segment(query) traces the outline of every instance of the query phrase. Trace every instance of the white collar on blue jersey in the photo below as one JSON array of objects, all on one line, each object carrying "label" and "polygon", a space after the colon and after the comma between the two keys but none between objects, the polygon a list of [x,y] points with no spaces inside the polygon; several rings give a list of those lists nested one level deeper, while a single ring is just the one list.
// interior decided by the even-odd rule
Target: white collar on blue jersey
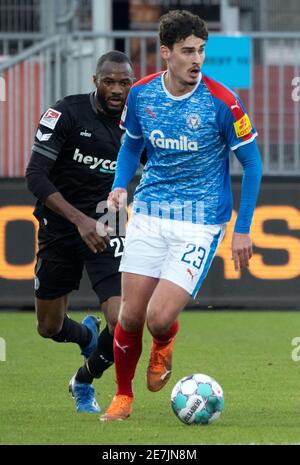
[{"label": "white collar on blue jersey", "polygon": [[199,79],[196,85],[191,92],[184,94],[180,96],[175,96],[170,93],[167,89],[164,82],[164,77],[167,71],[165,71],[161,74],[161,78],[162,86],[163,88],[168,97],[174,100],[182,100],[190,97],[197,89],[201,81],[202,77],[202,73],[200,71],[199,75]]}]

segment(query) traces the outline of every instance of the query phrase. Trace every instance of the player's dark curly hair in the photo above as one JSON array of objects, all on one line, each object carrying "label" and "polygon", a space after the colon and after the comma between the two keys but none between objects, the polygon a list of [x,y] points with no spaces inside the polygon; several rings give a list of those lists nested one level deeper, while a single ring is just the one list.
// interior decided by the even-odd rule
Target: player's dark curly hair
[{"label": "player's dark curly hair", "polygon": [[125,53],[115,50],[113,50],[101,56],[98,60],[96,67],[96,75],[97,73],[98,75],[101,70],[102,66],[105,62],[122,63],[128,63],[133,69],[133,65],[131,61]]},{"label": "player's dark curly hair", "polygon": [[185,39],[191,35],[194,35],[204,40],[208,40],[208,31],[206,23],[198,16],[191,13],[191,12],[184,10],[172,10],[160,18],[159,29],[160,44],[172,49],[174,44]]}]

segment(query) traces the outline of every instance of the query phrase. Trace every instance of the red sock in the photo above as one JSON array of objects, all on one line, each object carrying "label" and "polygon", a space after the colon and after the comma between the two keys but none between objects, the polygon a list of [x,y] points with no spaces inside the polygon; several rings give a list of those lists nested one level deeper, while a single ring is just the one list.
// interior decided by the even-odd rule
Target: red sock
[{"label": "red sock", "polygon": [[153,341],[157,344],[161,345],[165,345],[168,344],[177,333],[179,329],[179,324],[178,320],[176,320],[166,333],[162,335],[157,336],[153,336]]},{"label": "red sock", "polygon": [[118,387],[116,395],[125,395],[133,397],[132,385],[132,381],[134,377],[136,367],[142,351],[142,342],[143,328],[135,332],[126,332],[118,322],[114,334],[114,341],[113,345],[114,349],[114,356],[117,384]]}]

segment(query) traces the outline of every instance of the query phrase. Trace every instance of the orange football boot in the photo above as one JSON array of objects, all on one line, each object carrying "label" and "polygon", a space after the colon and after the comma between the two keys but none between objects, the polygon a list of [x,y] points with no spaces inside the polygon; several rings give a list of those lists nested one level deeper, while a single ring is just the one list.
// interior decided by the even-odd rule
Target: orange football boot
[{"label": "orange football boot", "polygon": [[110,405],[105,414],[100,417],[100,421],[117,421],[115,420],[121,421],[126,419],[132,414],[132,409],[133,397],[125,395],[115,395]]},{"label": "orange football boot", "polygon": [[153,340],[152,345],[147,373],[147,387],[150,391],[155,392],[159,391],[163,388],[170,378],[172,369],[172,359],[173,347],[175,340],[176,336],[174,336],[168,344],[164,345],[158,344]]}]

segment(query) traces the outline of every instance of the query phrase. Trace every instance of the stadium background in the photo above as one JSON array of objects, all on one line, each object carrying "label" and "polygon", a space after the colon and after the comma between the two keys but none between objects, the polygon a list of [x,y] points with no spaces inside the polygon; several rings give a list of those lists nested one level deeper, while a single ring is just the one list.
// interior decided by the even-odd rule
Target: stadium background
[{"label": "stadium background", "polygon": [[[156,33],[158,16],[172,8],[187,8],[206,19],[212,36],[231,37],[237,40],[248,38],[251,50],[246,65],[250,75],[249,86],[235,87],[242,98],[259,133],[258,139],[264,163],[264,180],[252,227],[254,253],[249,270],[239,273],[234,272],[230,254],[230,224],[228,233],[196,302],[196,307],[299,309],[300,269],[300,70],[300,6],[298,0],[266,0],[262,2],[255,0],[187,0],[177,1],[117,0],[19,0],[14,2],[0,0],[0,307],[4,309],[13,308],[33,308],[33,268],[36,243],[36,225],[32,216],[34,200],[26,190],[23,175],[30,153],[36,125],[43,110],[57,99],[70,93],[87,92],[92,89],[91,78],[97,58],[107,50],[114,48],[126,51],[134,62],[137,78],[161,68]],[[80,291],[73,293],[71,303],[74,308],[94,307],[98,304],[85,278]],[[233,158],[232,165],[235,209],[239,199],[240,168]],[[224,50],[216,62],[223,73],[226,58]]]}]

